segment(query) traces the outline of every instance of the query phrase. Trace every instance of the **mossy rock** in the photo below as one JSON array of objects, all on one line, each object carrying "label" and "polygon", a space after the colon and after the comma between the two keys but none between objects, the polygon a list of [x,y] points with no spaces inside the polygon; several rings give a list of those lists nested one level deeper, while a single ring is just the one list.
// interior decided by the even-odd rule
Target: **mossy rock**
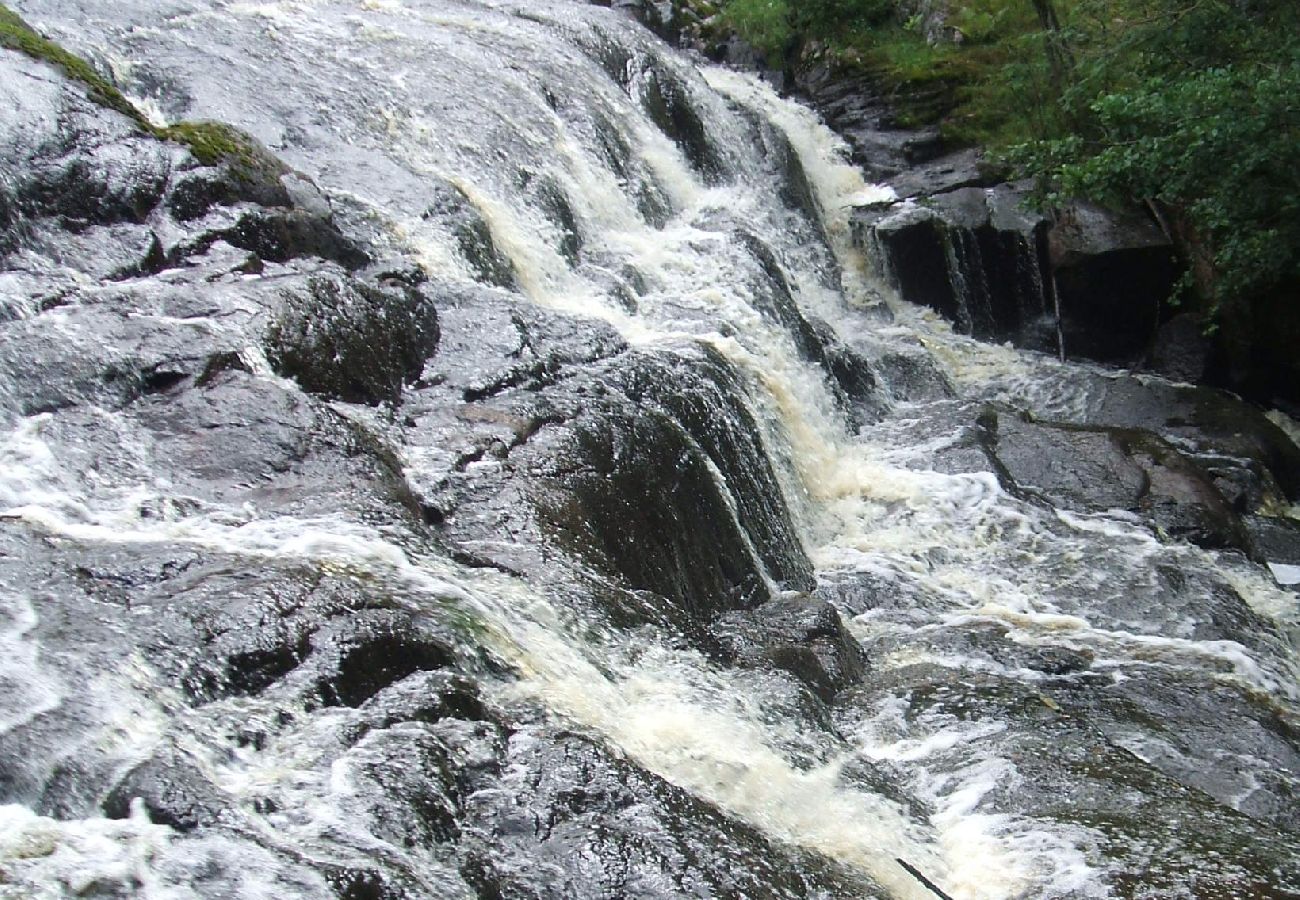
[{"label": "mossy rock", "polygon": [[153,128],[146,118],[114,85],[101,75],[86,61],[39,34],[4,4],[0,4],[0,47],[17,51],[57,67],[71,79],[86,86],[90,97],[94,102],[125,115],[145,131],[154,132]]},{"label": "mossy rock", "polygon": [[228,124],[210,121],[183,122],[163,127],[155,126],[125,95],[86,60],[44,37],[4,4],[0,4],[0,47],[17,51],[57,67],[70,79],[85,86],[92,101],[127,117],[148,134],[186,146],[203,166],[228,165],[235,175],[250,181],[263,181],[269,176],[275,178],[288,171],[286,166],[250,135]]},{"label": "mossy rock", "polygon": [[185,121],[157,130],[158,137],[185,145],[203,166],[229,166],[234,174],[249,181],[260,181],[268,178],[277,178],[290,169],[252,136],[229,124],[213,121]]}]

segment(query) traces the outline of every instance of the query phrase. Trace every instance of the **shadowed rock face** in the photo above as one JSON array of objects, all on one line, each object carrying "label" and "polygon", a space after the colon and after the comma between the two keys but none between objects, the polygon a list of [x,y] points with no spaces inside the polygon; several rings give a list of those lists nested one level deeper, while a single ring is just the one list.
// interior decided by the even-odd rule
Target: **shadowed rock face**
[{"label": "shadowed rock face", "polygon": [[990,188],[959,187],[900,204],[858,211],[854,216],[855,242],[869,250],[905,300],[934,308],[952,322],[959,332],[992,341],[1012,340],[1017,346],[1056,353],[1062,341],[1067,355],[1118,364],[1145,359],[1167,314],[1161,311],[1179,273],[1170,243],[1153,223],[1079,204],[1051,218],[1027,210],[1028,190],[1024,185],[1000,184]]}]

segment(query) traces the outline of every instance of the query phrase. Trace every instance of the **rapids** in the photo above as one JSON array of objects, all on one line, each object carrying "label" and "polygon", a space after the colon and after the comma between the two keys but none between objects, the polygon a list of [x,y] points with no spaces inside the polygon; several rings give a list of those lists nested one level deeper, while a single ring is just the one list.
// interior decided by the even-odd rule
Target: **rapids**
[{"label": "rapids", "polygon": [[[1181,541],[1131,510],[1018,492],[981,451],[981,421],[1022,411],[1053,422],[1147,426],[1105,419],[1118,393],[1163,396],[1167,383],[975,341],[896,299],[850,238],[849,211],[890,196],[848,163],[844,146],[811,112],[752,77],[682,56],[615,10],[564,0],[19,0],[11,5],[37,28],[102,66],[157,125],[206,118],[242,127],[319,190],[341,229],[379,267],[418,269],[438,307],[441,343],[394,405],[309,397],[259,341],[258,290],[271,296],[296,263],[209,280],[221,294],[181,316],[170,298],[201,290],[180,265],[124,278],[102,278],[50,253],[12,254],[5,281],[4,415],[0,447],[0,897],[876,896],[917,900],[935,896],[897,862],[904,859],[954,898],[1300,897],[1300,679],[1297,596],[1238,549]],[[124,401],[77,382],[60,403],[29,401],[32,385],[66,364],[55,344],[102,344],[105,358],[132,359],[131,341],[89,318],[102,306],[241,360],[236,382],[196,378]],[[833,606],[811,676],[776,651],[746,664],[752,610]],[[203,784],[186,815],[164,822],[119,782],[158,758]],[[240,691],[190,684],[226,640],[257,675]],[[545,790],[596,811],[550,851]],[[267,424],[267,446],[311,445],[270,466],[230,412]],[[293,653],[238,645],[240,629],[282,629]],[[434,696],[451,698],[438,716],[377,712]],[[376,623],[374,653],[343,632],[351,614]],[[28,302],[39,279],[68,286],[68,304]],[[184,624],[186,603],[224,610],[209,631]],[[674,850],[639,850],[644,833],[688,832]],[[462,785],[449,800],[419,777],[436,769]],[[622,795],[596,785],[599,766],[618,767]],[[325,591],[330,613],[289,635]],[[745,849],[706,864],[717,834]],[[540,751],[573,733],[594,750]],[[770,850],[772,873],[736,873]],[[662,464],[686,474],[657,482]]]}]

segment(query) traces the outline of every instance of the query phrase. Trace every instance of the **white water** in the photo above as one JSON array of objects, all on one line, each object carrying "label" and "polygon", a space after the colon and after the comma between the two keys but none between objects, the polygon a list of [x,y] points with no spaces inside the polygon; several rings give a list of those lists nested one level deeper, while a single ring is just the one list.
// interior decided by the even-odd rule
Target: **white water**
[{"label": "white water", "polygon": [[[818,249],[809,227],[770,197],[770,174],[743,156],[731,183],[705,186],[670,142],[606,79],[593,77],[588,105],[616,117],[627,131],[637,178],[663,192],[674,212],[663,229],[646,224],[629,191],[594,155],[583,110],[552,111],[537,99],[536,72],[595,66],[551,33],[586,33],[591,16],[561,3],[537,4],[544,26],[510,15],[510,4],[404,4],[388,2],[219,4],[147,29],[133,38],[148,49],[190,44],[208,29],[236,44],[245,27],[319,77],[281,101],[251,95],[240,71],[194,76],[195,107],[205,115],[245,123],[324,186],[376,209],[389,240],[413,248],[435,278],[470,279],[448,236],[421,218],[420,179],[436,175],[463,189],[516,269],[523,292],[537,304],[608,321],[635,344],[651,348],[687,338],[711,343],[742,371],[806,545],[821,575],[870,571],[918,589],[923,600],[914,610],[874,609],[850,623],[864,640],[999,622],[1016,643],[1090,650],[1103,673],[1154,665],[1206,670],[1268,695],[1299,701],[1293,668],[1228,641],[1195,641],[1174,624],[1125,622],[1090,602],[1097,594],[1140,586],[1154,558],[1218,569],[1208,553],[1159,544],[1147,531],[1120,517],[1053,515],[1010,499],[989,474],[948,475],[926,470],[927,455],[951,436],[910,444],[905,404],[878,428],[851,435],[820,370],[799,358],[790,337],[749,305],[756,264],[727,232],[745,223],[776,246],[799,305],[846,332],[860,328],[879,291],[848,244],[846,209],[882,195],[844,162],[840,142],[811,115],[747,76],[710,68],[699,78],[674,59],[718,132],[740,141],[744,123],[722,98],[758,112],[788,137],[804,164],[845,277],[843,293],[826,279],[834,262]],[[598,734],[646,767],[783,841],[808,847],[868,872],[900,899],[932,896],[893,862],[903,856],[961,900],[1107,895],[1097,837],[1084,828],[988,811],[983,801],[996,787],[1016,784],[1016,766],[987,745],[1005,723],[959,721],[936,714],[908,720],[898,698],[882,703],[832,756],[808,767],[790,757],[804,737],[770,721],[745,679],[683,649],[631,646],[623,634],[593,633],[535,586],[407,552],[379,530],[346,520],[262,518],[255,509],[212,507],[147,527],[140,526],[139,505],[166,492],[146,478],[148,447],[135,447],[140,466],[98,487],[42,435],[47,417],[20,422],[1,443],[0,519],[23,522],[41,534],[90,544],[154,542],[359,571],[402,585],[415,608],[444,604],[466,610],[488,625],[487,641],[523,673],[499,698],[529,697]],[[178,861],[169,831],[141,820],[57,822],[5,807],[0,858],[18,886],[75,892],[98,877],[134,878],[144,897],[185,896],[185,876],[224,851],[216,837]],[[222,786],[251,797],[264,783],[293,781],[299,807],[263,828],[281,840],[337,827],[349,797],[345,766],[331,762],[328,719],[256,755],[212,761]],[[963,396],[1012,398],[1059,411],[1080,400],[1065,389],[1043,396],[1043,373],[1058,363],[961,338],[926,314],[899,307],[895,326],[877,328],[875,339],[928,350]],[[633,266],[648,283],[635,315],[613,303],[595,272],[572,269],[560,253],[555,225],[515,195],[498,143],[514,162],[552,176],[572,203],[591,258]],[[58,679],[40,674],[40,648],[27,638],[37,614],[31,600],[18,595],[0,631],[0,678],[31,699],[25,708],[2,707],[5,729],[59,701]],[[855,756],[896,764],[935,813],[921,822],[884,797],[845,785],[840,771]],[[426,98],[421,54],[442,55],[477,77],[484,93],[451,111]],[[1229,561],[1221,568],[1259,612],[1294,622],[1294,598]],[[923,661],[972,672],[985,661],[932,653],[917,645],[873,661],[878,674]],[[329,129],[305,125],[319,145],[296,141],[285,126],[315,104],[332,111]],[[262,896],[255,866],[231,889],[233,896]],[[502,72],[498,42],[532,64]],[[405,450],[416,481],[424,447]],[[132,423],[123,420],[123,446],[131,448]],[[424,862],[423,877],[436,882],[436,864]],[[302,873],[304,897],[320,888]]]}]

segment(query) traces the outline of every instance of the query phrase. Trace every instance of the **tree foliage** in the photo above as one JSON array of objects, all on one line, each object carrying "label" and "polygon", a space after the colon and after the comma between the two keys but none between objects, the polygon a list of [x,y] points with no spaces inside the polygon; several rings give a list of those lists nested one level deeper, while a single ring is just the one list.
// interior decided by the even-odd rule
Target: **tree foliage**
[{"label": "tree foliage", "polygon": [[1070,54],[1070,68],[1056,95],[1062,116],[1051,131],[1015,145],[1005,155],[1021,172],[1038,178],[1049,202],[1079,196],[1110,203],[1145,202],[1162,217],[1189,255],[1189,274],[1211,313],[1300,281],[1300,32],[1293,0],[1080,0],[1070,6],[1060,37]]},{"label": "tree foliage", "polygon": [[[946,4],[893,0],[730,0],[723,11],[746,37],[788,48],[798,36],[815,38],[880,75],[900,103],[912,96],[942,100],[935,115],[912,120],[939,120],[949,141],[984,143],[1018,175],[1036,178],[1048,205],[1079,197],[1112,204],[1143,203],[1157,214],[1182,246],[1190,264],[1187,282],[1210,314],[1300,285],[1300,3],[1295,0],[951,0]],[[936,40],[915,10],[946,9],[946,34],[957,41]]]}]

